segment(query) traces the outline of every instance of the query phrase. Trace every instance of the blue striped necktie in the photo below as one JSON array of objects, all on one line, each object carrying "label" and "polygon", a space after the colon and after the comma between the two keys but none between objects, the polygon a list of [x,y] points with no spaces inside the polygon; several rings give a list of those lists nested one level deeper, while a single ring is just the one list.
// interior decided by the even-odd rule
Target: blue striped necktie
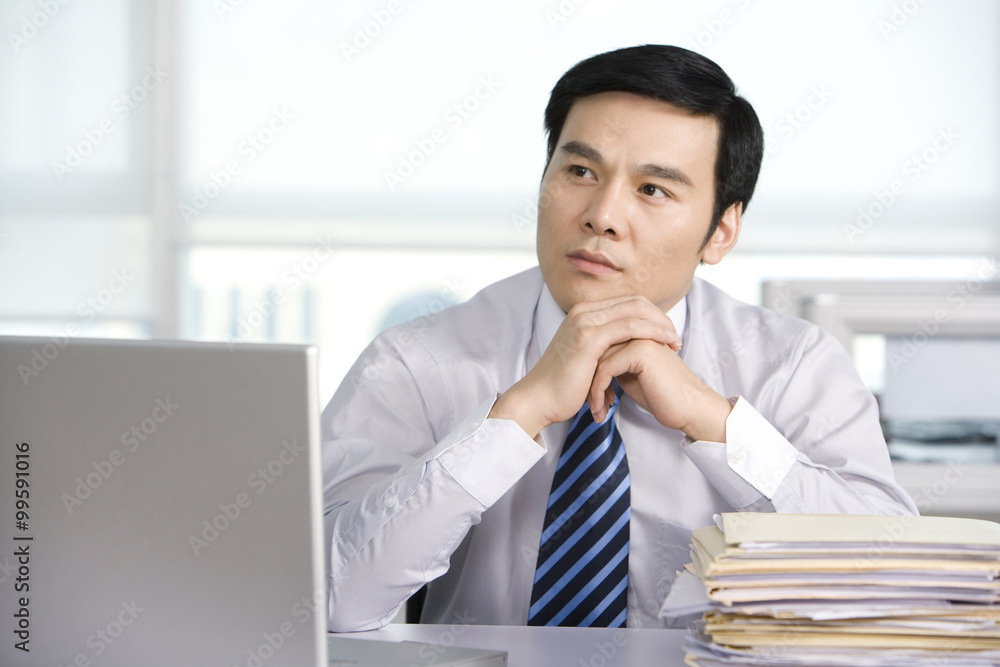
[{"label": "blue striped necktie", "polygon": [[555,473],[545,515],[527,625],[625,627],[627,603],[630,500],[630,478],[625,451],[614,419],[621,400],[616,400],[602,424],[595,422],[586,403],[572,421]]}]

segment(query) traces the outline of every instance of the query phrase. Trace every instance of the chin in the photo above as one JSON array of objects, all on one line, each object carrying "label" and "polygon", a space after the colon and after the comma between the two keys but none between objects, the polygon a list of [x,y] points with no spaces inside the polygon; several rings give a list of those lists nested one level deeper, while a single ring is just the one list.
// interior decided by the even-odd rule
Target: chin
[{"label": "chin", "polygon": [[579,273],[572,269],[554,270],[542,263],[540,265],[544,280],[558,305],[566,312],[578,303],[598,301],[631,293],[623,283],[621,276],[596,276]]},{"label": "chin", "polygon": [[558,291],[554,290],[549,286],[553,296],[562,309],[567,312],[571,308],[579,303],[600,301],[627,294],[627,292],[609,287],[605,288],[591,285],[582,287],[578,286],[574,286],[569,288],[564,288]]}]

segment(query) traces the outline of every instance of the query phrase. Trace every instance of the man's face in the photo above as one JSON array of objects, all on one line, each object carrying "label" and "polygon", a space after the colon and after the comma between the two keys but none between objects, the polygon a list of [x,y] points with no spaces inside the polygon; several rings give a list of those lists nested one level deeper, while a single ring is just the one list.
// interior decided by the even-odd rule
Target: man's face
[{"label": "man's face", "polygon": [[[577,303],[624,295],[643,295],[666,311],[686,295],[699,261],[718,262],[735,242],[719,244],[734,232],[721,227],[706,247],[702,247],[710,225],[714,201],[714,171],[718,138],[718,123],[710,117],[696,116],[670,104],[629,93],[600,93],[578,100],[569,112],[541,184],[536,251],[545,281],[559,306],[566,312]],[[740,225],[736,211],[736,235]]]}]

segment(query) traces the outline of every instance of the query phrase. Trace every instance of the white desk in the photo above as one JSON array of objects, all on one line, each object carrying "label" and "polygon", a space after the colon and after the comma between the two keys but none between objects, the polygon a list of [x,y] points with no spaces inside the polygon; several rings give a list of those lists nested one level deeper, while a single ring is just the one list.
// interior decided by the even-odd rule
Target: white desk
[{"label": "white desk", "polygon": [[[345,635],[350,637],[398,641],[419,641],[437,645],[507,650],[509,667],[649,667],[653,665],[665,667],[683,667],[685,630],[540,627],[510,626],[391,624],[379,630]],[[435,661],[430,657],[429,665]]]}]

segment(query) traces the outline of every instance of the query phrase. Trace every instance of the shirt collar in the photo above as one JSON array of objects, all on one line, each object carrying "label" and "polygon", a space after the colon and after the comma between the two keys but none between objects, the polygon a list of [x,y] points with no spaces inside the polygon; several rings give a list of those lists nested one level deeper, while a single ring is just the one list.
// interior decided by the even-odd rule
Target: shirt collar
[{"label": "shirt collar", "polygon": [[[536,339],[542,352],[547,348],[566,315],[555,301],[547,286],[544,284],[535,313],[535,325]],[[683,342],[687,316],[686,295],[666,313],[673,323]]]}]

